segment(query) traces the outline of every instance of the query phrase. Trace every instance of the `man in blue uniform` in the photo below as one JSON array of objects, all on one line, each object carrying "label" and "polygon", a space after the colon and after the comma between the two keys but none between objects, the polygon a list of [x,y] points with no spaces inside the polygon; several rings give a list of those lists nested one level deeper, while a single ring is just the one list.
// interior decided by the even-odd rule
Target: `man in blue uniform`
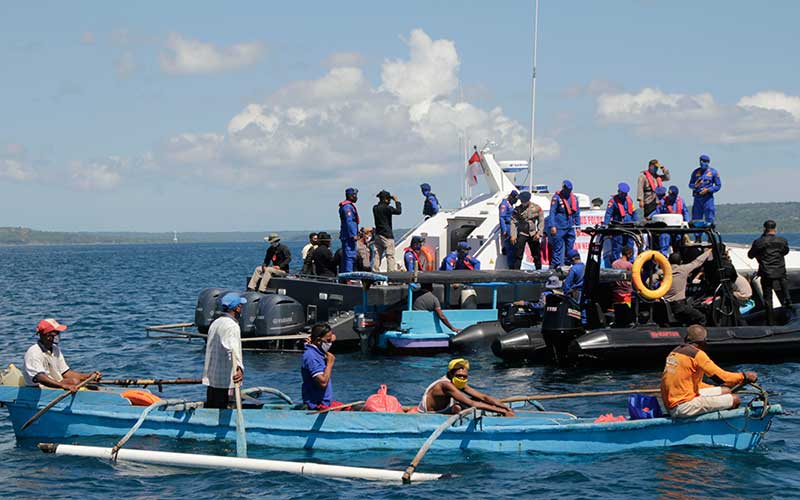
[{"label": "man in blue uniform", "polygon": [[717,172],[714,168],[710,167],[710,157],[706,155],[700,155],[699,160],[700,166],[693,171],[690,178],[689,187],[692,191],[693,195],[692,220],[704,220],[708,223],[713,224],[715,217],[714,193],[718,192],[721,188],[721,181]]},{"label": "man in blue uniform", "polygon": [[423,215],[427,218],[434,216],[439,212],[440,208],[436,195],[431,192],[431,187],[428,183],[424,183],[420,185],[421,191],[425,198],[423,210]]},{"label": "man in blue uniform", "polygon": [[353,272],[355,263],[357,256],[357,243],[359,232],[359,216],[355,204],[358,198],[358,190],[352,187],[348,187],[345,192],[346,199],[339,204],[340,229],[340,237],[342,254],[339,272]]},{"label": "man in blue uniform", "polygon": [[573,249],[576,236],[575,227],[580,225],[580,209],[576,197],[572,192],[573,186],[570,180],[563,180],[562,189],[552,197],[549,215],[546,221],[546,229],[552,250],[550,254],[550,268],[555,268],[564,262],[563,255]]},{"label": "man in blue uniform", "polygon": [[508,267],[512,268],[515,258],[515,246],[511,243],[510,236],[510,225],[512,217],[513,208],[517,201],[519,192],[513,189],[506,199],[502,200],[499,206],[499,222],[501,233],[502,248],[508,262]]},{"label": "man in blue uniform", "polygon": [[[633,202],[629,195],[630,188],[627,183],[622,182],[618,184],[618,193],[609,199],[604,219],[604,224],[607,225],[612,222],[621,223],[638,221],[637,213]],[[611,262],[615,261],[621,257],[621,250],[624,245],[633,246],[633,239],[629,236],[616,235],[612,239]],[[610,268],[610,261],[608,265]]]},{"label": "man in blue uniform", "polygon": [[463,241],[458,243],[457,250],[449,253],[443,260],[439,270],[443,271],[460,270],[480,270],[480,261],[469,255],[469,251],[471,248],[468,243]]},{"label": "man in blue uniform", "polygon": [[566,295],[570,295],[578,301],[580,302],[581,295],[584,282],[585,264],[581,262],[580,254],[577,250],[572,249],[567,252],[566,259],[571,266],[570,270],[565,279],[563,285],[562,290]]},{"label": "man in blue uniform", "polygon": [[[677,214],[681,214],[685,222],[689,222],[689,215],[688,208],[679,194],[679,190],[677,186],[673,185],[669,187],[667,196],[660,200],[657,211],[658,213]],[[670,252],[670,244],[671,240],[670,235],[664,234],[659,236],[660,252],[669,258]],[[676,235],[672,243],[680,237]]]},{"label": "man in blue uniform", "polygon": [[420,254],[423,245],[425,240],[423,236],[413,236],[411,240],[410,246],[404,249],[404,261],[406,270],[410,272],[421,271],[423,267]]}]

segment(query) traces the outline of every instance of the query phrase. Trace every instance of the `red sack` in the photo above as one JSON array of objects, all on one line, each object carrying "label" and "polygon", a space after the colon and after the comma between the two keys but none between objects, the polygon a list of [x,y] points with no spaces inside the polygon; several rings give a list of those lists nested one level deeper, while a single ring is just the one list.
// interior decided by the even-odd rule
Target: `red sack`
[{"label": "red sack", "polygon": [[387,394],[388,390],[386,384],[381,384],[379,389],[376,394],[370,395],[364,406],[364,411],[391,413],[403,413],[402,405],[399,402],[396,397]]}]

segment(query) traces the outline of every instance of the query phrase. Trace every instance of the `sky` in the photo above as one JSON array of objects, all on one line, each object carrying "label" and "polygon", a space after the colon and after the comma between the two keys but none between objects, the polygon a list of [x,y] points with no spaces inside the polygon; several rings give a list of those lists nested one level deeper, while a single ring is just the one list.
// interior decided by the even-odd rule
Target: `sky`
[{"label": "sky", "polygon": [[[337,205],[348,185],[359,188],[361,216],[369,225],[376,192],[387,188],[403,202],[403,214],[395,219],[395,227],[409,227],[421,219],[420,183],[429,182],[445,207],[457,206],[464,170],[461,140],[480,147],[493,140],[497,159],[527,159],[529,149],[534,1],[465,1],[407,0],[403,2],[346,1],[340,2],[104,2],[1,2],[0,9],[0,225],[69,231],[246,231],[337,228]],[[723,181],[717,202],[799,201],[800,77],[794,57],[800,47],[796,31],[800,2],[618,0],[613,2],[540,0],[537,80],[535,181],[557,188],[565,177],[572,180],[577,191],[606,198],[620,181],[632,183],[653,157],[670,168],[675,183],[688,195],[688,177],[700,154],[709,154]]]}]

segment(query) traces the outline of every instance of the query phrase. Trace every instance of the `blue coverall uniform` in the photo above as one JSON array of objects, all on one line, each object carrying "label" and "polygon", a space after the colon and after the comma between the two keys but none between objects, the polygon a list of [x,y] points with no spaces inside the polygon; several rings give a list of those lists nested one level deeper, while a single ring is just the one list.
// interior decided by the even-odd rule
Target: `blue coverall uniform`
[{"label": "blue coverall uniform", "polygon": [[[638,221],[638,216],[631,198],[626,194],[624,199],[620,199],[619,194],[612,196],[608,203],[604,219],[604,224],[608,225],[611,221],[620,222],[631,222]],[[624,245],[633,246],[633,239],[629,236],[616,235],[612,237],[612,242],[611,261],[606,263],[606,267],[611,267],[611,263],[621,257],[621,250]]]},{"label": "blue coverall uniform", "polygon": [[405,249],[404,256],[404,262],[406,270],[410,272],[417,271],[421,270],[421,264],[418,256],[418,252],[413,249],[409,247]]},{"label": "blue coverall uniform", "polygon": [[443,260],[439,270],[443,271],[460,270],[480,270],[480,261],[467,254],[462,257],[458,256],[458,251],[452,251]]},{"label": "blue coverall uniform", "polygon": [[[720,190],[721,186],[721,181],[717,171],[713,168],[709,166],[704,168],[700,167],[696,168],[692,173],[690,178],[689,187],[693,193],[692,220],[704,220],[709,223],[714,223],[715,215],[714,194]],[[703,189],[709,190],[704,194],[700,194]]]},{"label": "blue coverall uniform", "polygon": [[572,265],[569,272],[566,277],[561,290],[566,294],[572,294],[579,303],[584,283],[585,265],[583,262],[577,262]]},{"label": "blue coverall uniform", "polygon": [[501,232],[504,237],[502,241],[502,246],[505,252],[509,269],[513,266],[515,258],[515,246],[511,243],[510,234],[510,225],[512,217],[513,208],[508,199],[503,199],[499,206],[499,223]]},{"label": "blue coverall uniform", "polygon": [[[567,196],[563,191],[552,196],[549,215],[545,222],[545,229],[548,241],[551,241],[550,267],[553,268],[563,264],[566,253],[573,249],[576,237],[575,226],[580,226],[580,210],[576,197],[570,192]],[[556,235],[552,235],[551,230],[554,226],[557,231]]]},{"label": "blue coverall uniform", "polygon": [[[660,214],[669,213],[675,214],[680,213],[686,223],[689,221],[689,215],[688,208],[679,195],[674,198],[668,196],[659,201],[656,212]],[[668,257],[670,252],[671,235],[666,234],[659,235],[659,249],[662,254]],[[676,235],[675,238],[676,239],[681,237]]]},{"label": "blue coverall uniform", "polygon": [[427,191],[422,193],[425,197],[425,200],[423,210],[423,215],[430,217],[435,216],[439,212],[440,208],[436,195],[429,191]]},{"label": "blue coverall uniform", "polygon": [[357,255],[356,242],[356,237],[358,233],[359,216],[356,207],[352,202],[345,200],[339,204],[340,230],[340,239],[342,246],[342,255],[340,267],[340,272],[353,272]]}]

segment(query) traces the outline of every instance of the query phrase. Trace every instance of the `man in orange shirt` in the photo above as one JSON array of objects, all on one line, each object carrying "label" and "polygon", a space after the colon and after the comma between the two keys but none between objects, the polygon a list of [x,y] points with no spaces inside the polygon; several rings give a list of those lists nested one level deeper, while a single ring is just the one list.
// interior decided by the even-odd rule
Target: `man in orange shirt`
[{"label": "man in orange shirt", "polygon": [[[717,366],[704,351],[707,337],[707,330],[701,325],[690,325],[684,344],[674,349],[667,358],[661,382],[661,390],[662,400],[673,418],[691,417],[710,412],[738,408],[741,399],[730,391],[730,387],[745,382],[757,382],[756,372],[733,373],[725,371]],[[727,387],[706,385],[702,380],[704,375]]]}]

